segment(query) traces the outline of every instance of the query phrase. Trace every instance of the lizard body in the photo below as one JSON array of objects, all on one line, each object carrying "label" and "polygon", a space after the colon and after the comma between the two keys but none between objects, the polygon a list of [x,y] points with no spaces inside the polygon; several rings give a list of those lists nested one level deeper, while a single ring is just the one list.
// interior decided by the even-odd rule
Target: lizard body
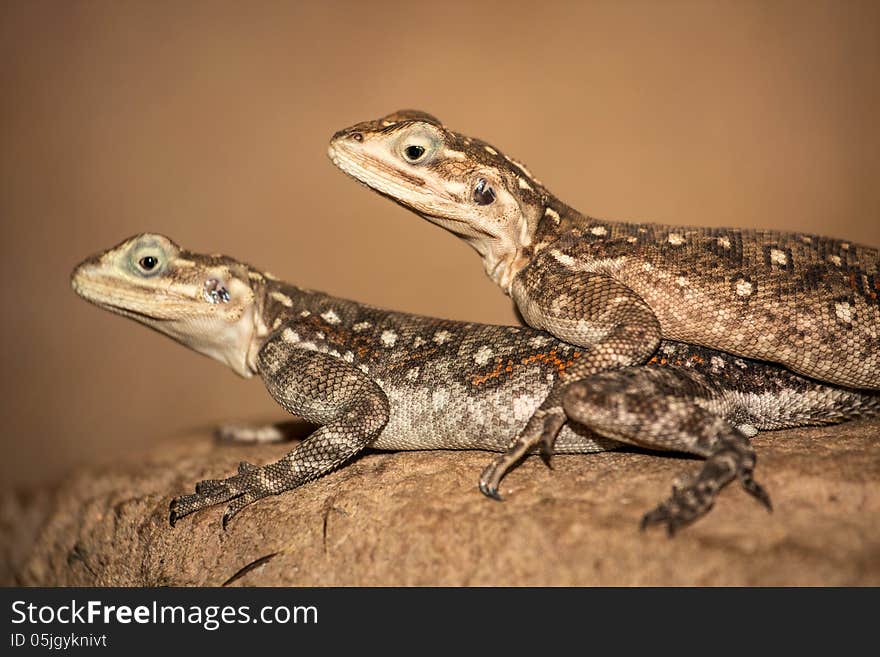
[{"label": "lizard body", "polygon": [[[482,449],[502,452],[480,477],[482,492],[496,497],[501,476],[537,443],[520,438],[557,381],[587,353],[536,329],[457,322],[388,311],[297,287],[231,258],[188,252],[161,235],[141,234],[82,262],[72,274],[73,289],[88,301],[149,326],[225,364],[244,377],[260,375],[273,398],[288,411],[321,426],[278,462],[260,466],[243,463],[235,476],[198,483],[195,494],[174,498],[170,521],[218,503],[228,503],[224,523],[256,499],[295,488],[339,466],[368,446],[383,449]],[[665,523],[671,531],[708,511],[719,488],[738,476],[747,490],[769,504],[767,496],[751,478],[755,457],[746,437],[761,429],[837,422],[856,417],[880,414],[880,395],[828,385],[804,378],[775,365],[742,359],[701,347],[665,341],[644,366],[597,373],[588,380],[590,394],[577,400],[579,407],[592,409],[589,423],[565,422],[554,445],[557,452],[589,453],[631,444],[696,453],[708,459],[699,476],[646,516],[646,522]]]},{"label": "lizard body", "polygon": [[661,338],[697,344],[750,358],[777,362],[797,373],[841,386],[880,390],[880,251],[844,240],[780,231],[688,227],[603,220],[583,215],[556,198],[521,164],[485,142],[456,133],[427,113],[409,110],[352,126],[335,134],[328,149],[332,161],[351,177],[465,239],[481,254],[487,273],[513,298],[525,321],[575,345],[595,347],[598,367],[637,365],[650,356]]}]

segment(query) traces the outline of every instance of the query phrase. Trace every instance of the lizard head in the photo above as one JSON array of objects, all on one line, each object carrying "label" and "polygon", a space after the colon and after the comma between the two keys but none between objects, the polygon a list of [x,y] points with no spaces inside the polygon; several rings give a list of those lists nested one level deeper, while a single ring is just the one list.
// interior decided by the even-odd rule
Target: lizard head
[{"label": "lizard head", "polygon": [[523,165],[509,158],[487,143],[452,132],[436,118],[421,111],[402,110],[377,120],[360,123],[336,133],[330,142],[328,155],[337,167],[363,184],[466,240],[482,255],[487,273],[506,290],[515,272],[526,262],[547,197],[546,191]]},{"label": "lizard head", "polygon": [[71,276],[72,287],[79,296],[106,310],[133,319],[229,366],[239,374],[248,377],[255,373],[248,359],[255,332],[255,292],[250,283],[246,266],[226,256],[210,256],[184,251],[164,235],[144,233],[130,238],[103,252],[86,259],[75,268]]}]

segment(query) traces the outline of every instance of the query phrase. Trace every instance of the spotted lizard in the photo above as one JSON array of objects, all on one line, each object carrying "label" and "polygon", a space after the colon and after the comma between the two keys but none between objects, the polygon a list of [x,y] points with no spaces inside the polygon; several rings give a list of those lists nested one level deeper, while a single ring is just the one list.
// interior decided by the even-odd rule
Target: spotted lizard
[{"label": "spotted lizard", "polygon": [[[536,447],[519,436],[558,379],[588,352],[534,328],[458,322],[384,310],[298,287],[229,257],[188,252],[160,234],[140,234],[81,262],[70,277],[76,294],[102,308],[134,320],[224,364],[243,377],[259,376],[275,401],[287,411],[320,426],[279,461],[258,466],[243,461],[235,475],[197,483],[194,492],[171,500],[170,522],[217,504],[228,504],[222,518],[223,528],[241,509],[266,496],[279,494],[318,478],[345,463],[367,447],[391,450],[477,449],[501,452],[480,475],[479,489],[495,498],[503,474]],[[674,341],[663,341],[645,365],[595,373],[587,379],[589,396],[581,401],[593,409],[589,425],[565,421],[554,444],[556,453],[588,453],[617,448],[625,441],[652,448],[690,452],[706,459],[701,471],[673,489],[673,495],[643,517],[643,525],[664,524],[670,533],[708,512],[719,490],[734,479],[769,508],[769,496],[752,478],[756,457],[747,437],[760,429],[831,423],[880,414],[880,394],[841,388],[803,378],[780,367]],[[232,430],[246,438],[267,433],[246,429]]]},{"label": "spotted lizard", "polygon": [[841,387],[880,391],[880,252],[875,248],[805,233],[677,226],[605,220],[583,215],[554,196],[525,166],[484,141],[458,134],[424,111],[402,110],[377,120],[359,123],[334,134],[327,151],[332,161],[352,178],[466,240],[481,255],[486,273],[512,298],[525,323],[589,351],[565,373],[525,430],[524,440],[552,446],[553,436],[566,418],[589,424],[592,411],[583,379],[599,371],[645,364],[663,339],[699,345],[741,357],[777,363],[798,374]]}]

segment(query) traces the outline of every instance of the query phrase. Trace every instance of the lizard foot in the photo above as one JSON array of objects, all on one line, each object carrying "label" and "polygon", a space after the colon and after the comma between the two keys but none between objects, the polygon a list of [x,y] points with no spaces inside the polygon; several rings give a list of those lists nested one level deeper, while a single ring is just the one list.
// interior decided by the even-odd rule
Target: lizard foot
[{"label": "lizard foot", "polygon": [[560,407],[545,409],[540,409],[532,416],[524,429],[510,444],[507,451],[494,459],[482,472],[479,481],[479,489],[486,496],[496,500],[503,500],[497,490],[504,475],[534,447],[540,443],[542,460],[549,466],[549,459],[552,452],[556,437],[566,420],[566,416]]},{"label": "lizard foot", "polygon": [[204,480],[197,483],[194,494],[172,498],[169,509],[169,523],[173,528],[179,519],[205,508],[227,502],[229,503],[222,517],[223,529],[237,513],[250,504],[276,492],[267,484],[266,477],[262,475],[263,468],[244,461],[239,464],[238,474],[223,480]]},{"label": "lizard foot", "polygon": [[677,530],[689,524],[710,511],[719,492],[735,477],[739,479],[743,488],[765,506],[768,510],[772,510],[769,494],[752,478],[755,461],[754,452],[747,445],[745,449],[740,445],[728,445],[711,456],[696,477],[682,478],[673,486],[673,493],[667,500],[643,516],[641,523],[641,529],[657,524],[665,524],[669,536],[673,536]]}]

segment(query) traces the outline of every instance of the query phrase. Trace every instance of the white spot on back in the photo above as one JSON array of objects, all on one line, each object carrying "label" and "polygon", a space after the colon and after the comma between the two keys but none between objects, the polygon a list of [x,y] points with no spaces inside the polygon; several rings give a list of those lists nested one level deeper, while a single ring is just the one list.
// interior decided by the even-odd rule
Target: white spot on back
[{"label": "white spot on back", "polygon": [[450,331],[442,330],[435,333],[433,337],[433,341],[437,344],[442,344],[446,342],[451,336]]},{"label": "white spot on back", "polygon": [[845,322],[850,323],[852,322],[852,308],[848,302],[839,302],[835,304],[835,311],[837,318]]},{"label": "white spot on back", "polygon": [[352,326],[353,331],[357,332],[361,332],[371,327],[371,323],[366,321],[362,321],[357,323]]},{"label": "white spot on back", "polygon": [[440,410],[444,408],[450,399],[450,394],[447,388],[439,388],[434,390],[432,396],[432,405],[435,410]]},{"label": "white spot on back", "polygon": [[677,233],[670,233],[667,238],[667,240],[670,244],[674,246],[678,246],[684,244],[685,240],[683,236]]},{"label": "white spot on back", "polygon": [[287,327],[282,333],[282,339],[286,342],[294,344],[299,343],[301,339],[298,333]]},{"label": "white spot on back", "polygon": [[560,215],[556,211],[551,208],[547,207],[544,212],[545,215],[549,217],[553,220],[555,224],[559,224],[561,220]]},{"label": "white spot on back", "polygon": [[715,371],[725,368],[725,361],[721,357],[717,356],[711,356],[710,363],[714,372]]},{"label": "white spot on back", "polygon": [[753,291],[753,287],[752,283],[744,279],[739,279],[736,283],[735,288],[736,294],[740,296],[749,296]]},{"label": "white spot on back", "polygon": [[353,352],[349,351],[346,351],[343,355],[343,360],[350,363],[353,362],[354,358]]},{"label": "white spot on back", "polygon": [[304,310],[299,313],[299,315],[300,317],[305,318],[310,316],[311,314],[312,313],[308,310]]},{"label": "white spot on back", "polygon": [[420,371],[420,367],[414,367],[407,371],[405,376],[407,380],[413,381],[417,380]]},{"label": "white spot on back", "polygon": [[550,253],[552,257],[560,263],[567,267],[572,267],[576,264],[574,258],[555,249],[552,249]]},{"label": "white spot on back", "polygon": [[717,239],[717,243],[722,247],[726,249],[731,248],[731,242],[728,236],[722,236]]},{"label": "white spot on back", "polygon": [[841,266],[842,262],[842,260],[839,255],[833,254],[829,256],[829,260],[836,266]]},{"label": "white spot on back", "polygon": [[421,346],[425,343],[424,339],[420,336],[416,336],[413,341],[412,345],[415,349]]},{"label": "white spot on back", "polygon": [[787,257],[784,251],[777,249],[770,249],[770,259],[772,263],[783,266],[787,265],[788,261]]},{"label": "white spot on back", "polygon": [[389,348],[394,346],[397,340],[398,336],[396,332],[389,330],[384,330],[380,337],[380,340],[384,346]]},{"label": "white spot on back", "polygon": [[607,231],[606,227],[602,226],[594,226],[590,228],[590,233],[597,236],[602,236],[606,235],[608,231]]},{"label": "white spot on back", "polygon": [[553,338],[547,336],[543,336],[539,335],[534,337],[529,340],[529,346],[536,349],[546,345],[553,341]]},{"label": "white spot on back", "polygon": [[488,363],[493,354],[492,349],[487,346],[481,346],[477,351],[474,357],[475,362],[480,365],[484,365]]},{"label": "white spot on back", "polygon": [[341,321],[338,315],[333,309],[329,309],[320,315],[328,323],[332,325],[338,324]]},{"label": "white spot on back", "polygon": [[688,281],[686,277],[684,276],[678,276],[676,280],[677,285],[681,287],[684,287],[688,285]]},{"label": "white spot on back", "polygon": [[275,291],[270,294],[270,297],[277,301],[286,307],[292,307],[292,301],[289,297],[278,291]]},{"label": "white spot on back", "polygon": [[525,179],[521,177],[517,177],[517,180],[519,188],[523,189],[523,190],[534,191],[533,189]]}]

